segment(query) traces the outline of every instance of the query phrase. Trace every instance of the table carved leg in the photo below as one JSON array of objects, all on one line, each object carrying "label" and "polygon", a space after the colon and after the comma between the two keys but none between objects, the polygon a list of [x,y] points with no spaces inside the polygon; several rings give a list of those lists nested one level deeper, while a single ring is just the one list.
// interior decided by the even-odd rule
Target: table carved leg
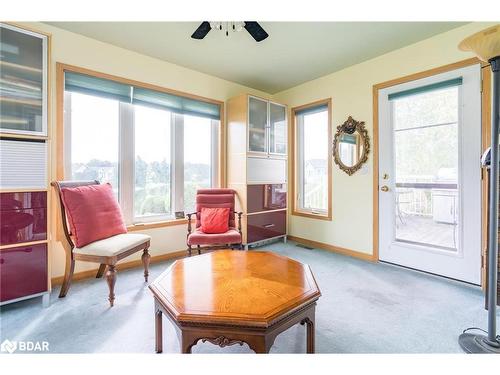
[{"label": "table carved leg", "polygon": [[263,336],[261,336],[254,340],[248,340],[247,344],[248,344],[251,349],[257,354],[265,354],[269,353],[272,343],[271,343]]},{"label": "table carved leg", "polygon": [[162,339],[162,311],[156,307],[155,308],[155,349],[156,353],[161,353],[163,344]]},{"label": "table carved leg", "polygon": [[301,325],[306,325],[307,332],[306,335],[307,335],[306,352],[309,354],[314,354],[315,352],[315,336],[314,327],[315,323],[314,320],[314,316],[311,318],[305,318],[301,323]]},{"label": "table carved leg", "polygon": [[181,353],[184,354],[190,354],[192,353],[191,349],[196,343],[196,342],[200,339],[187,332],[182,332],[181,337]]}]

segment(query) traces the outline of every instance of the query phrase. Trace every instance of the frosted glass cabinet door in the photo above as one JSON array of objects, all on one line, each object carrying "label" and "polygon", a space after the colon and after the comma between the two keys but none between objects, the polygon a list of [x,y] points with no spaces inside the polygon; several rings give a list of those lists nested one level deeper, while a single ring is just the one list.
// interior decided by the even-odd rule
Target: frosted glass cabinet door
[{"label": "frosted glass cabinet door", "polygon": [[269,152],[272,154],[286,155],[287,151],[287,131],[286,112],[286,108],[280,104],[270,103],[270,116],[269,139]]},{"label": "frosted glass cabinet door", "polygon": [[248,151],[253,152],[258,152],[267,153],[267,134],[266,130],[267,124],[267,109],[268,105],[267,101],[261,100],[253,97],[249,97],[249,108],[248,147]]},{"label": "frosted glass cabinet door", "polygon": [[46,90],[47,40],[46,36],[5,24],[0,24],[0,131],[4,132],[37,135],[46,135]]}]

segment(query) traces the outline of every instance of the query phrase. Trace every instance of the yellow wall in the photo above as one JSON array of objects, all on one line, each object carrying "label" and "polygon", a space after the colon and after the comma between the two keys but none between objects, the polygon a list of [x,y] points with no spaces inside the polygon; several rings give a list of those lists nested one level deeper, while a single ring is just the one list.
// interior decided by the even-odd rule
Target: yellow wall
[{"label": "yellow wall", "polygon": [[[247,92],[262,96],[269,97],[266,93],[212,76],[121,48],[41,23],[18,23],[18,25],[28,27],[35,30],[51,34],[51,88],[51,117],[51,138],[55,140],[56,120],[56,74],[55,66],[56,62],[65,63],[135,80],[210,98],[225,101],[231,97]],[[141,231],[152,236],[151,247],[151,255],[153,256],[185,249],[186,225],[180,225]],[[65,254],[60,242],[54,242],[51,248],[51,276],[56,277],[64,275]],[[92,263],[77,262],[75,272],[96,269],[96,264]],[[53,215],[52,228],[59,224],[58,215]],[[123,260],[128,261],[140,259],[140,253]],[[52,157],[51,169],[55,171],[55,157]],[[55,142],[52,142],[52,155],[55,155]],[[56,178],[53,172],[52,179]]]},{"label": "yellow wall", "polygon": [[[333,129],[345,121],[350,114],[357,120],[365,121],[371,139],[373,138],[372,103],[372,85],[469,58],[473,55],[459,51],[456,46],[466,36],[492,25],[488,23],[473,23],[433,37],[323,77],[308,82],[274,95],[274,99],[293,107],[329,97],[332,98]],[[289,222],[289,234],[295,236],[353,250],[361,253],[372,254],[373,244],[373,158],[370,154],[366,167],[349,177],[334,164],[333,177],[333,221],[316,220],[292,215]]]}]

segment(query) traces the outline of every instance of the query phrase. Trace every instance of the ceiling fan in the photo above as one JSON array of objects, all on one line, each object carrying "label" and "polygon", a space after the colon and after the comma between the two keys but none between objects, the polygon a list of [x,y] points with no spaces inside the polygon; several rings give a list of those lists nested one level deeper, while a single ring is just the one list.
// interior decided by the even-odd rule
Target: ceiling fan
[{"label": "ceiling fan", "polygon": [[256,40],[254,41],[260,42],[265,39],[269,36],[265,30],[260,26],[258,22],[253,21],[233,22],[213,22],[203,21],[200,25],[191,36],[191,38],[196,39],[203,39],[208,33],[212,29],[220,30],[225,32],[226,36],[229,36],[229,31],[233,31],[235,32],[243,30],[243,28]]}]

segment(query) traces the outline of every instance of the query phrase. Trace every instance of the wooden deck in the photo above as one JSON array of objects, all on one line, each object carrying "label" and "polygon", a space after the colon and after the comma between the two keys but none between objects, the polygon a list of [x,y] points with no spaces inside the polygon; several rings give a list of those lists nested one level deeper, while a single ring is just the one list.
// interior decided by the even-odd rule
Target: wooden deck
[{"label": "wooden deck", "polygon": [[403,214],[401,218],[396,217],[396,239],[427,245],[439,246],[453,250],[457,249],[458,245],[458,225],[449,224],[434,222],[433,217],[407,214]]}]

